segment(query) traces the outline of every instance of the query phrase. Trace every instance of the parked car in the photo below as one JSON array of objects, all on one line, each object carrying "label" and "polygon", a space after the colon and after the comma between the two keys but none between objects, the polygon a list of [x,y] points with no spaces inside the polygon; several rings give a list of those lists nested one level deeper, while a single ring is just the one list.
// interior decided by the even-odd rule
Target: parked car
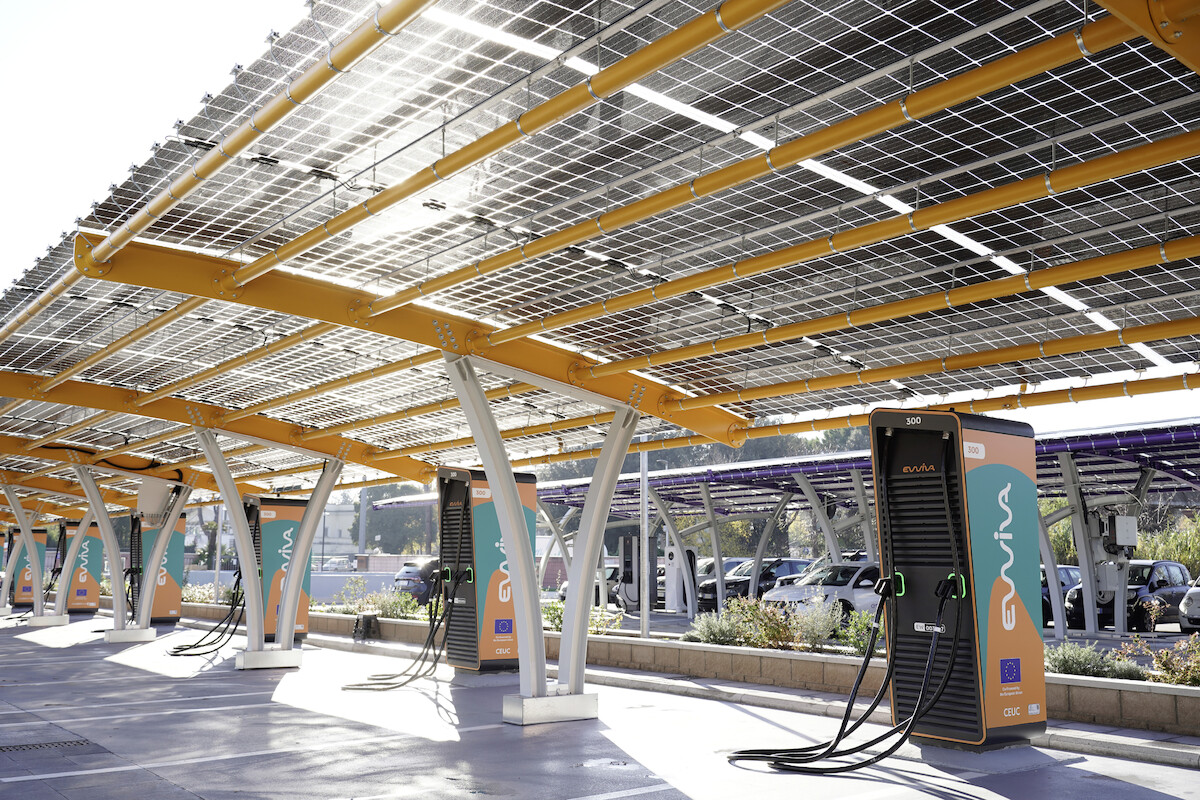
[{"label": "parked car", "polygon": [[356,568],[356,563],[351,561],[350,556],[335,556],[326,560],[322,566],[320,571],[354,571]]},{"label": "parked car", "polygon": [[852,613],[862,611],[874,614],[878,606],[880,598],[873,590],[880,577],[879,565],[875,562],[851,562],[840,564],[831,564],[807,571],[799,575],[781,578],[775,587],[763,595],[763,602],[791,609],[800,604],[829,606],[836,604],[841,614],[843,624],[847,624]]},{"label": "parked car", "polygon": [[[763,559],[757,590],[754,595],[756,599],[773,587],[778,579],[791,575],[797,575],[812,563],[811,559],[793,558]],[[726,598],[747,597],[754,561],[750,559],[740,565],[725,576]],[[701,610],[714,610],[717,606],[717,589],[715,575],[703,581],[697,588],[698,606]]]},{"label": "parked car", "polygon": [[[1070,587],[1077,585],[1081,580],[1081,572],[1079,567],[1068,565],[1059,565],[1057,569],[1059,578],[1060,589],[1064,599]],[[1041,569],[1041,582],[1043,626],[1052,624],[1053,620],[1052,609],[1050,601],[1050,590],[1044,565]]]},{"label": "parked car", "polygon": [[[711,576],[715,580],[715,558],[707,557],[697,561],[696,587]],[[665,605],[665,567],[660,567],[658,570],[656,606],[661,607]],[[723,561],[725,575],[736,567],[750,559],[746,557],[725,557]]]},{"label": "parked car", "polygon": [[[605,568],[607,587],[607,602],[610,604],[618,604],[616,590],[619,578],[619,566],[615,565],[610,565]],[[565,602],[569,585],[569,581],[564,580],[560,586],[558,592],[558,599]],[[594,589],[593,602],[599,605],[599,587],[595,585]]]},{"label": "parked car", "polygon": [[1179,625],[1182,633],[1191,633],[1200,631],[1200,576],[1195,581],[1186,593],[1180,604]]},{"label": "parked car", "polygon": [[[1186,567],[1178,562],[1169,561],[1131,560],[1129,564],[1128,586],[1125,599],[1128,607],[1128,624],[1131,631],[1153,631],[1154,620],[1146,604],[1152,603],[1160,609],[1159,622],[1174,622],[1180,619],[1180,604],[1188,590],[1192,578]],[[1068,627],[1079,628],[1084,626],[1083,598],[1081,585],[1076,585],[1066,594],[1065,607]],[[1113,602],[1098,604],[1098,625],[1113,624]]]},{"label": "parked car", "polygon": [[394,579],[396,590],[413,595],[419,604],[428,604],[436,579],[436,573],[440,565],[440,559],[434,556],[416,558],[405,561],[401,568],[395,575]]}]

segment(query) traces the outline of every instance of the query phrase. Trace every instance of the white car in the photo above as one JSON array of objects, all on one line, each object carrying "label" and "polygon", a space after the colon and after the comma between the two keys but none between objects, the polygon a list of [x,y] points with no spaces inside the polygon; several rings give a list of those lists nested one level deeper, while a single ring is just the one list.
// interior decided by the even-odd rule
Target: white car
[{"label": "white car", "polygon": [[880,575],[878,562],[854,562],[840,564],[830,564],[807,571],[800,575],[781,578],[777,586],[762,596],[765,602],[786,607],[791,607],[800,604],[836,604],[842,614],[843,624],[848,620],[852,612],[861,611],[874,614],[881,598],[873,591]]},{"label": "white car", "polygon": [[1192,633],[1200,631],[1200,577],[1199,576],[1180,602],[1179,625],[1181,633]]}]

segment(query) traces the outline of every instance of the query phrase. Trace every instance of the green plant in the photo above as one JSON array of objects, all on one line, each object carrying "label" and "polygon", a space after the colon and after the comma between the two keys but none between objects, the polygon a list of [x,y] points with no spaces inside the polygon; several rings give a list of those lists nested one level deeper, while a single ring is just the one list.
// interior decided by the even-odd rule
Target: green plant
[{"label": "green plant", "polygon": [[690,641],[721,645],[737,645],[741,643],[740,634],[740,628],[738,620],[727,614],[719,614],[715,612],[701,613],[694,619],[690,628],[681,638],[685,641]]},{"label": "green plant", "polygon": [[1151,656],[1153,668],[1149,675],[1150,681],[1190,686],[1200,686],[1200,634],[1192,634],[1188,638],[1176,642],[1173,647],[1156,650],[1152,650],[1146,641],[1135,635],[1132,642],[1123,644],[1120,652],[1127,657],[1138,656]]},{"label": "green plant", "polygon": [[347,579],[341,590],[334,595],[333,601],[334,605],[352,607],[360,604],[367,594],[366,580],[358,575]]},{"label": "green plant", "polygon": [[792,614],[795,630],[795,638],[801,647],[805,647],[815,652],[822,652],[827,642],[836,636],[841,626],[842,616],[841,610],[837,604],[800,604]]},{"label": "green plant", "polygon": [[367,598],[367,602],[378,609],[378,615],[383,618],[402,619],[416,619],[422,616],[423,610],[414,596],[406,592],[390,591],[375,592]]},{"label": "green plant", "polygon": [[209,583],[195,585],[185,584],[182,588],[182,601],[188,603],[213,603],[213,585]]},{"label": "green plant", "polygon": [[[838,633],[838,638],[849,646],[857,655],[866,655],[874,621],[874,615],[864,611],[856,611],[851,613],[846,624]],[[883,648],[883,636],[878,636],[874,647],[877,652]]]},{"label": "green plant", "polygon": [[1094,643],[1085,646],[1071,642],[1065,642],[1057,646],[1047,646],[1045,650],[1045,669],[1050,672],[1096,677],[1117,678],[1132,680],[1145,680],[1144,670],[1131,660],[1123,650],[1116,653],[1098,650]]},{"label": "green plant", "polygon": [[[589,633],[601,635],[620,626],[623,617],[622,613],[610,613],[600,608],[591,608],[589,612]],[[543,621],[543,628],[555,631],[562,631],[565,605],[562,601],[555,600],[544,603],[541,608]]]},{"label": "green plant", "polygon": [[542,604],[541,608],[544,628],[555,631],[561,631],[563,626],[564,603],[562,601],[555,600]]},{"label": "green plant", "polygon": [[739,634],[739,643],[746,646],[773,649],[795,649],[796,637],[792,619],[780,607],[744,598],[734,598],[728,602],[724,612],[737,622]]}]

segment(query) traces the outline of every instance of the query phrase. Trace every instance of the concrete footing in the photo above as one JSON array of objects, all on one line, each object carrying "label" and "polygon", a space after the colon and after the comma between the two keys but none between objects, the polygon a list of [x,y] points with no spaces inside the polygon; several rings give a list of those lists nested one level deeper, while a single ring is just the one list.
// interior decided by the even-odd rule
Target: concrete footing
[{"label": "concrete footing", "polygon": [[236,653],[235,666],[238,670],[255,669],[296,668],[301,666],[302,656],[302,651],[298,649],[283,650],[279,649],[268,649],[252,651],[244,650]]},{"label": "concrete footing", "polygon": [[157,634],[156,630],[152,628],[145,629],[137,628],[125,628],[127,629],[105,631],[104,640],[109,643],[132,643],[152,641],[156,638]]},{"label": "concrete footing", "polygon": [[65,614],[61,615],[52,615],[32,616],[29,620],[29,627],[50,627],[67,625],[69,622],[69,616]]},{"label": "concrete footing", "polygon": [[13,612],[12,606],[0,606],[0,617],[6,616],[10,616]]},{"label": "concrete footing", "polygon": [[507,695],[503,697],[502,708],[502,720],[507,723],[518,725],[526,725],[575,720],[594,719],[598,717],[598,699],[596,694],[565,694],[540,697],[524,697],[520,695]]}]

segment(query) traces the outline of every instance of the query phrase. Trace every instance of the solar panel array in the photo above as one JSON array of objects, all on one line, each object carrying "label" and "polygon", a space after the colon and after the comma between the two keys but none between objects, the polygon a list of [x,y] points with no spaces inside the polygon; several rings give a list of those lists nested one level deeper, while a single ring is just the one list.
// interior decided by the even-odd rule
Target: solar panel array
[{"label": "solar panel array", "polygon": [[[387,296],[718,170],[1108,16],[1096,4],[1058,1],[941,3],[924,0],[872,0],[834,5],[794,0],[647,77],[288,261],[278,269]],[[1197,75],[1155,44],[1135,35],[1128,41],[798,164],[423,298],[417,304],[504,329],[856,228],[1192,131],[1200,120]],[[592,3],[441,0],[144,230],[140,240],[249,263],[384,190],[716,7],[712,2],[609,0]],[[1074,189],[681,294],[550,330],[540,338],[604,363],[754,333],[1191,236],[1200,232],[1200,162],[1190,155]],[[911,406],[1018,391],[1195,373],[1200,337],[1189,333],[1132,344],[1138,326],[1194,318],[1200,266],[1189,258],[852,327],[646,367],[640,374],[691,395],[708,395],[1122,328],[1132,343],[949,371],[919,371],[894,380],[761,397],[725,405],[747,425],[820,419],[901,403]],[[405,451],[433,466],[478,464],[465,416],[457,407],[397,419],[399,412],[453,399],[446,371],[428,346],[345,325],[246,364],[237,359],[310,327],[312,320],[216,299],[72,374],[73,381],[150,392],[183,380],[172,396],[233,411],[269,403],[263,415],[292,425],[296,434],[384,416],[340,435],[380,451]],[[76,231],[93,245],[126,223],[311,64],[324,62],[330,46],[372,19],[376,6],[362,0],[318,0],[309,15],[197,108],[180,98],[177,131],[125,176],[0,298],[0,320],[7,324],[71,270]],[[143,413],[107,413],[13,394],[0,415],[0,433],[10,438],[0,464],[16,484],[31,474],[70,479],[67,463],[29,456],[29,440],[100,455],[116,448],[158,464],[204,466],[190,427]],[[184,294],[85,278],[0,342],[0,372],[49,377],[71,368],[188,299]],[[563,458],[598,445],[604,426],[573,421],[608,410],[589,398],[568,396],[549,384],[492,402],[502,431],[560,422],[564,429],[507,439],[512,459]],[[312,486],[322,459],[294,450],[246,447],[228,439],[234,475],[280,491]],[[650,412],[637,427],[645,438],[674,438],[689,432]],[[395,478],[365,460],[347,465],[345,485]],[[312,393],[308,390],[372,370],[385,374]],[[134,479],[117,474],[106,485],[117,492],[133,492]],[[484,372],[484,388],[500,390],[515,380]],[[49,513],[77,501],[38,494]],[[189,376],[225,363],[222,375],[196,383]],[[426,363],[402,371],[382,368],[415,356]]]}]

